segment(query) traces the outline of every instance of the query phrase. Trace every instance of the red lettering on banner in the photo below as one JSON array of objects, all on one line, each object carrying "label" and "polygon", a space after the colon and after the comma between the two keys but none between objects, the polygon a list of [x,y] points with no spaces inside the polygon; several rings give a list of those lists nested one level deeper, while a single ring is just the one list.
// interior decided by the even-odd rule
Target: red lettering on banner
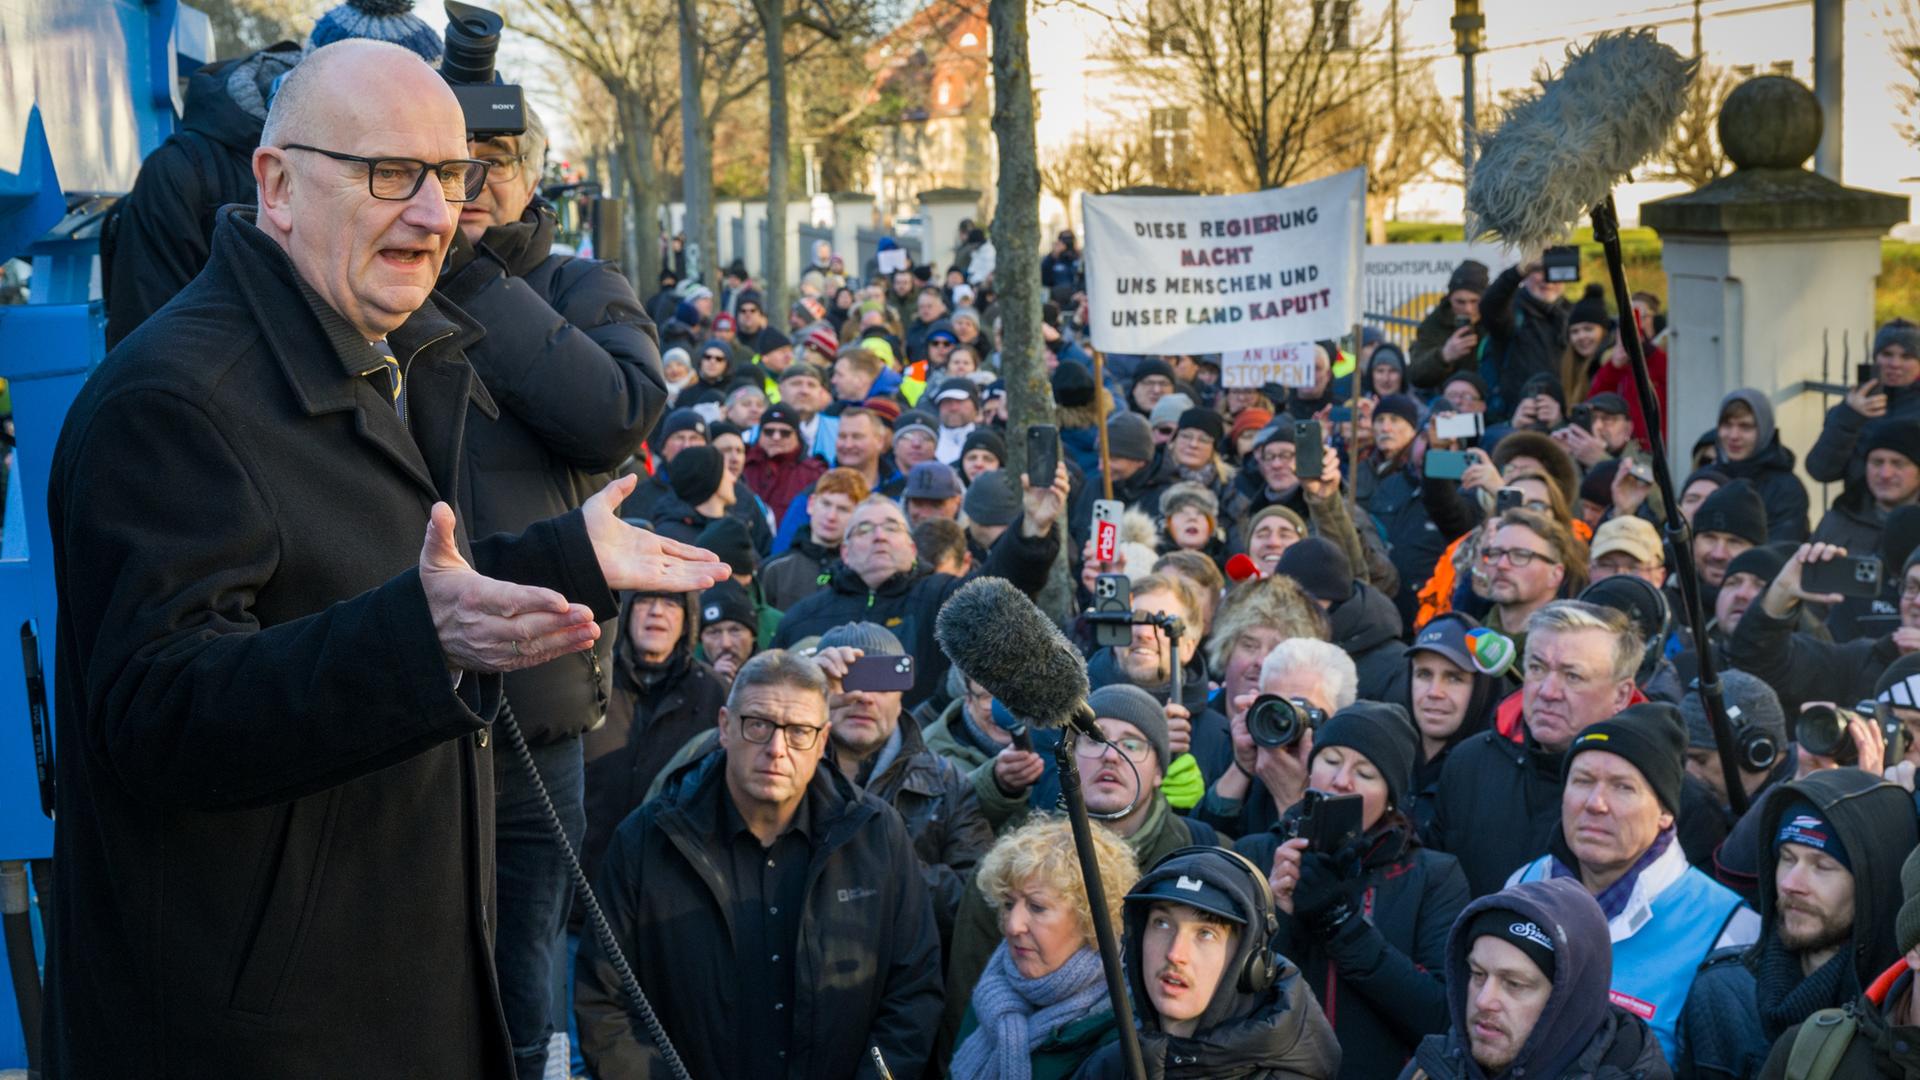
[{"label": "red lettering on banner", "polygon": [[1632,1013],[1644,1021],[1652,1021],[1656,1012],[1656,1006],[1650,1003],[1615,990],[1609,990],[1610,1000],[1613,1004]]}]

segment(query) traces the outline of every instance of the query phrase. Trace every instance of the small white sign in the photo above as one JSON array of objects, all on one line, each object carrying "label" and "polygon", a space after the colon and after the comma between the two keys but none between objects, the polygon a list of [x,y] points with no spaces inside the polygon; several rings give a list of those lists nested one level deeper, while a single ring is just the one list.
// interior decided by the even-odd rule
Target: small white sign
[{"label": "small white sign", "polygon": [[1222,385],[1227,388],[1258,388],[1270,382],[1291,388],[1309,387],[1314,383],[1315,344],[1308,342],[1225,352],[1221,355]]}]

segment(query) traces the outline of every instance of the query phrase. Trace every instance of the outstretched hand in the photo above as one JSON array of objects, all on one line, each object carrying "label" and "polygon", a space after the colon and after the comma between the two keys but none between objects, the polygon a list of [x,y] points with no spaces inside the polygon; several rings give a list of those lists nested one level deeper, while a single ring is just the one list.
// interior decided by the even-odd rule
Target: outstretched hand
[{"label": "outstretched hand", "polygon": [[638,476],[628,475],[614,480],[584,503],[582,510],[603,578],[613,591],[631,591],[680,593],[703,590],[731,576],[731,569],[711,552],[630,525],[619,517],[618,508],[637,484]]},{"label": "outstretched hand", "polygon": [[435,629],[450,668],[480,672],[507,672],[535,666],[567,654],[591,648],[600,633],[588,607],[570,603],[552,590],[497,580],[477,573],[462,556],[454,539],[455,515],[446,503],[436,503],[432,508],[419,564],[420,577]]}]

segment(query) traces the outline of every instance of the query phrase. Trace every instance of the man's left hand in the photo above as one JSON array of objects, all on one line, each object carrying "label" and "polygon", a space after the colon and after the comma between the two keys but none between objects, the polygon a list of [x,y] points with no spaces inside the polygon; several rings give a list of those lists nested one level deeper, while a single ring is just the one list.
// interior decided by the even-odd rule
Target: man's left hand
[{"label": "man's left hand", "polygon": [[583,504],[582,511],[602,575],[611,590],[682,593],[703,590],[731,576],[730,568],[709,551],[633,527],[618,516],[618,508],[637,485],[638,476],[628,474],[613,481]]},{"label": "man's left hand", "polygon": [[1070,489],[1069,475],[1065,462],[1061,461],[1056,467],[1055,479],[1051,487],[1035,488],[1028,477],[1022,474],[1024,518],[1022,528],[1022,536],[1033,537],[1048,535],[1067,505]]}]

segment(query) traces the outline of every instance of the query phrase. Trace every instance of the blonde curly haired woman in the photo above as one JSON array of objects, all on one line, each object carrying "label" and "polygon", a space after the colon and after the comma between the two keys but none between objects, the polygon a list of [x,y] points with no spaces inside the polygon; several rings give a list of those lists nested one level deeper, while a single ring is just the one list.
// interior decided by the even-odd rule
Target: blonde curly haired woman
[{"label": "blonde curly haired woman", "polygon": [[[1078,864],[1069,823],[1063,818],[1046,816],[1003,835],[981,862],[975,884],[996,908],[1003,937],[974,988],[950,1068],[950,1075],[987,1080],[1043,1080],[1070,1077],[1095,1050],[1118,1037],[1094,936],[1091,909]],[[1122,898],[1140,874],[1134,857],[1125,842],[1105,828],[1092,829],[1109,918],[1119,926]]]}]

